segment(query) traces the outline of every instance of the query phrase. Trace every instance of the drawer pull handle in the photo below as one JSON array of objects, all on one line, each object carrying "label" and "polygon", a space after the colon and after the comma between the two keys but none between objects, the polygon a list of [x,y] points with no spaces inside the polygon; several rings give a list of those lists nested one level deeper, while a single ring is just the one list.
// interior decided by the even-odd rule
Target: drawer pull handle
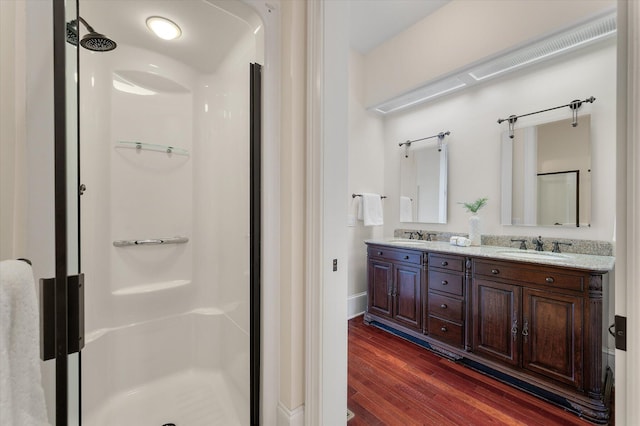
[{"label": "drawer pull handle", "polygon": [[443,332],[447,332],[447,330],[446,326],[442,326],[440,330]]},{"label": "drawer pull handle", "polygon": [[492,268],[491,273],[495,275],[499,274],[499,270],[497,269],[493,269]]},{"label": "drawer pull handle", "polygon": [[447,266],[448,264],[448,262],[446,261],[442,261],[441,264],[441,266]]},{"label": "drawer pull handle", "polygon": [[442,304],[439,306],[443,309],[446,309],[447,307],[447,305],[446,304]]},{"label": "drawer pull handle", "polygon": [[409,256],[407,255],[403,258],[406,260],[410,259],[409,258]]},{"label": "drawer pull handle", "polygon": [[550,277],[546,277],[548,278],[545,278],[546,283],[549,283],[550,284],[554,282],[555,281],[554,278]]},{"label": "drawer pull handle", "polygon": [[448,285],[448,281],[444,280],[440,283],[444,286],[447,285]]}]

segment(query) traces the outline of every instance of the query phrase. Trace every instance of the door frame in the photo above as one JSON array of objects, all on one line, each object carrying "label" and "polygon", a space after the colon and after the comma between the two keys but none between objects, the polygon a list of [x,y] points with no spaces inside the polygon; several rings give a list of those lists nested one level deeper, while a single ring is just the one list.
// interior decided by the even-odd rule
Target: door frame
[{"label": "door frame", "polygon": [[54,315],[55,325],[55,411],[56,426],[67,426],[69,417],[68,394],[69,390],[68,335],[69,324],[68,311],[68,263],[69,259],[68,252],[69,247],[68,234],[68,219],[67,144],[67,135],[66,56],[66,8],[64,0],[53,0],[53,62],[54,128],[54,208],[55,262],[54,297],[55,311]]}]

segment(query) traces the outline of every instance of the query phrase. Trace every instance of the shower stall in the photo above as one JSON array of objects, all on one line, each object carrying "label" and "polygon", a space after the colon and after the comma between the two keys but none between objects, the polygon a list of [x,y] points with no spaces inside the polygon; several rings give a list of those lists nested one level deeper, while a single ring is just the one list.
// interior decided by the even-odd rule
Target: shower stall
[{"label": "shower stall", "polygon": [[[77,54],[79,71],[73,76],[78,86],[79,124],[78,164],[79,269],[84,275],[84,347],[80,355],[81,423],[87,426],[132,425],[246,425],[255,423],[259,341],[254,321],[260,300],[255,283],[259,278],[259,201],[260,67],[264,54],[264,30],[260,18],[245,3],[213,0],[152,1],[148,0],[79,0],[77,18],[67,22],[67,56]],[[162,17],[178,25],[180,36],[174,40],[160,39],[144,23],[151,16]]]}]

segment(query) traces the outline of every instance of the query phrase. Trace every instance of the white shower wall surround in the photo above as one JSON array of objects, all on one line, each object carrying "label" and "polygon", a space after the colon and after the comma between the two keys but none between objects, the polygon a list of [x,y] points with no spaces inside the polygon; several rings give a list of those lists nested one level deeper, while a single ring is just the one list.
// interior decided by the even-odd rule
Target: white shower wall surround
[{"label": "white shower wall surround", "polygon": [[[98,330],[87,336],[87,344],[83,354],[83,380],[87,383],[99,383],[83,390],[83,426],[133,425],[151,426],[169,423],[192,425],[196,424],[233,426],[250,424],[245,400],[248,396],[241,393],[229,374],[223,372],[231,370],[236,375],[247,368],[248,354],[242,351],[247,336],[220,310],[211,307],[121,327]],[[85,359],[99,367],[85,369]]]},{"label": "white shower wall surround", "polygon": [[[247,28],[247,33],[213,74],[202,74],[163,55],[119,42],[116,50],[102,55],[81,51],[81,181],[88,188],[82,197],[81,225],[82,269],[86,276],[85,309],[86,345],[82,359],[83,425],[102,426],[117,424],[192,424],[186,412],[194,407],[178,402],[187,395],[206,395],[210,405],[199,422],[230,425],[249,424],[249,63],[261,58],[260,38]],[[114,240],[141,240],[185,236],[190,240],[184,244],[114,247]],[[188,155],[124,148],[119,140],[172,146],[188,151]],[[168,410],[161,423],[149,413],[162,414]],[[173,401],[165,401],[159,395],[174,395]],[[197,405],[198,399],[187,398]]]}]

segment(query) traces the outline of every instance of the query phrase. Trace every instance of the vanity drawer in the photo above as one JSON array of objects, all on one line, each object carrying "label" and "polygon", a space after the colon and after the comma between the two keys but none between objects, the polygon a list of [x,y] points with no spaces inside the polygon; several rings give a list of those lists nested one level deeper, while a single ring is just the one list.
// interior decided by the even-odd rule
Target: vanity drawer
[{"label": "vanity drawer", "polygon": [[435,268],[444,269],[452,271],[463,272],[464,270],[464,258],[447,256],[433,253],[429,253],[429,266]]},{"label": "vanity drawer", "polygon": [[483,275],[487,277],[520,281],[545,286],[549,286],[557,288],[580,291],[584,291],[584,277],[581,275],[573,275],[562,273],[556,268],[548,268],[541,264],[539,268],[533,269],[528,269],[532,266],[520,264],[515,265],[504,262],[498,262],[482,261],[474,260],[474,275]]},{"label": "vanity drawer", "polygon": [[429,327],[429,332],[430,336],[444,343],[456,346],[463,346],[464,343],[463,338],[463,326],[444,320],[430,316],[428,321]]},{"label": "vanity drawer", "polygon": [[371,257],[388,260],[396,262],[411,263],[420,265],[422,262],[423,252],[412,250],[405,250],[393,249],[383,246],[368,246],[368,256]]},{"label": "vanity drawer", "polygon": [[433,293],[429,293],[428,298],[428,310],[429,314],[442,318],[462,323],[463,319],[463,304],[462,300],[457,299]]},{"label": "vanity drawer", "polygon": [[463,292],[463,276],[459,274],[455,274],[437,271],[429,270],[428,277],[428,286],[430,290],[433,290],[447,293],[458,296],[462,296]]}]

